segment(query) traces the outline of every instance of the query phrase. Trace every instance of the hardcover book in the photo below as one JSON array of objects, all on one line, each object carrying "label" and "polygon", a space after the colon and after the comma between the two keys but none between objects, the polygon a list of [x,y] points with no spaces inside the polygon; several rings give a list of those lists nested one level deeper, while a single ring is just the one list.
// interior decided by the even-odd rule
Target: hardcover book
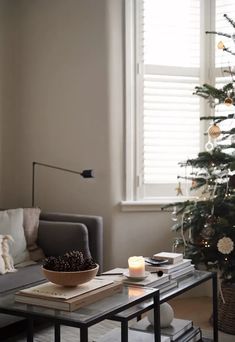
[{"label": "hardcover book", "polygon": [[126,277],[125,274],[129,272],[127,268],[116,268],[101,274],[100,278],[104,279],[106,278],[117,281],[122,281],[124,285],[125,284],[129,285],[146,286],[151,286],[156,287],[169,281],[169,275],[165,274],[161,276],[158,275],[154,269],[153,273],[149,273],[144,280],[136,280],[133,278]]},{"label": "hardcover book", "polygon": [[162,252],[159,253],[155,254],[154,254],[152,258],[158,260],[163,260],[167,259],[169,264],[175,264],[179,262],[183,261],[183,254],[181,253]]},{"label": "hardcover book", "polygon": [[169,281],[169,275],[165,274],[161,275],[163,276],[158,276],[158,274],[156,273],[150,273],[145,279],[138,281],[126,278],[123,280],[123,284],[135,285],[140,286],[149,286],[156,287],[160,285]]},{"label": "hardcover book", "polygon": [[173,279],[177,279],[179,278],[187,275],[194,272],[195,268],[194,265],[190,265],[182,269],[177,270],[171,273],[170,274],[170,278]]},{"label": "hardcover book", "polygon": [[171,280],[167,282],[160,285],[158,285],[158,288],[160,292],[160,294],[162,294],[171,290],[175,288],[177,288],[178,284],[179,283],[175,280]]},{"label": "hardcover book", "polygon": [[[67,311],[73,311],[79,308],[90,304],[96,301],[119,292],[121,291],[122,287],[122,283],[118,282],[108,281],[107,280],[105,286],[102,280],[97,280],[100,282],[100,286],[95,287],[91,290],[89,285],[89,290],[86,291],[83,289],[78,290],[80,286],[74,289],[64,288],[55,285],[47,287],[46,289],[50,288],[54,289],[51,296],[48,294],[48,290],[44,295],[45,287],[42,289],[40,287],[38,292],[32,291],[35,288],[33,287],[29,289],[22,290],[15,294],[15,301],[27,304],[36,305],[45,307],[53,309],[57,309]],[[47,284],[41,284],[44,285],[51,285],[51,283]],[[36,288],[41,285],[39,285],[34,287]]]},{"label": "hardcover book", "polygon": [[[190,320],[180,319],[175,317],[169,327],[165,328],[161,328],[161,334],[162,336],[166,336],[170,338],[170,341],[178,342],[182,342],[191,341],[190,339],[194,338],[197,335],[201,336],[199,330],[201,329],[193,327],[193,322]],[[146,316],[145,318],[135,323],[131,326],[131,329],[141,331],[148,333],[153,333],[154,329],[152,325],[148,320]],[[197,339],[194,341],[198,341]]]},{"label": "hardcover book", "polygon": [[149,272],[157,271],[155,272],[162,271],[163,273],[167,273],[169,274],[177,270],[182,269],[190,265],[191,265],[191,259],[182,259],[184,260],[176,264],[167,264],[159,266],[146,265],[145,267],[146,271],[151,271]]},{"label": "hardcover book", "polygon": [[[130,341],[143,342],[152,342],[155,340],[154,339],[153,335],[148,333],[137,331],[131,330],[131,328],[128,332],[128,340]],[[120,342],[120,337],[121,333],[120,328],[115,328],[110,331],[103,336],[99,338],[92,341],[93,342]],[[161,342],[170,342],[170,338],[166,336],[161,335]]]},{"label": "hardcover book", "polygon": [[193,342],[202,341],[202,333],[200,328],[195,326],[193,327],[176,340],[174,341],[177,342]]}]

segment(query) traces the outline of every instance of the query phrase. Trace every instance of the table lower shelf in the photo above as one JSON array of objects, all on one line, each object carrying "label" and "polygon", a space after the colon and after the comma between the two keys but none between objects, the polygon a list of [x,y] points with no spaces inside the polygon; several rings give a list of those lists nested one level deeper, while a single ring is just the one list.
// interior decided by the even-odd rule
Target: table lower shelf
[{"label": "table lower shelf", "polygon": [[[131,342],[154,342],[154,338],[153,334],[146,333],[129,329],[128,332],[128,341]],[[120,342],[121,340],[121,329],[119,328],[115,328],[103,336],[99,338],[92,341],[93,342]],[[161,337],[161,342],[169,342],[169,340],[167,339],[162,339]]]},{"label": "table lower shelf", "polygon": [[[153,334],[148,333],[129,329],[128,332],[128,338],[129,342],[154,342],[154,338]],[[93,342],[120,342],[121,340],[121,329],[119,328],[115,328],[103,336],[99,338],[92,341]],[[161,342],[169,342],[170,340],[169,338],[161,336]],[[213,342],[213,339],[207,338],[201,338],[203,339],[199,341],[208,342]]]}]

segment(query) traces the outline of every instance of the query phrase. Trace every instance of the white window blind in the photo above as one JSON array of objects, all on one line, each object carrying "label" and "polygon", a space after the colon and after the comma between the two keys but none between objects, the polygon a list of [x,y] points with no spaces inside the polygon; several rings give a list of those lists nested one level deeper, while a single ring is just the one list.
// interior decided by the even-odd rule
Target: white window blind
[{"label": "white window blind", "polygon": [[[234,34],[235,30],[224,17],[225,13],[235,21],[235,0],[126,0],[127,8],[132,17],[126,16],[130,34],[126,44],[126,69],[126,88],[127,92],[126,103],[127,113],[126,129],[127,133],[126,164],[127,183],[126,190],[126,200],[155,200],[165,202],[176,195],[177,175],[186,176],[187,171],[179,167],[178,163],[194,157],[202,150],[207,138],[204,134],[208,126],[208,122],[200,121],[200,116],[206,116],[214,113],[206,101],[193,94],[195,86],[207,83],[222,86],[232,78],[223,69],[235,66],[235,57],[217,49],[218,42],[222,40],[225,46],[235,51],[235,43],[223,36],[211,35],[206,35],[204,31],[215,31]],[[230,114],[234,107],[228,107],[223,104],[215,108],[215,114]],[[187,196],[190,184],[183,184],[183,194]],[[230,129],[234,123],[233,119],[226,127],[221,124],[222,130]]]},{"label": "white window blind", "polygon": [[199,98],[193,95],[194,87],[200,83],[200,71],[199,67],[200,61],[200,0],[166,0],[162,1],[150,0],[140,1],[139,44],[138,48],[140,68],[143,72],[139,76],[140,94],[142,93],[143,104],[139,106],[142,130],[140,135],[142,151],[140,151],[139,172],[141,177],[140,196],[144,198],[161,196],[164,188],[169,196],[175,196],[174,185],[177,181],[177,175],[182,172],[178,163],[185,160],[196,156],[199,151],[200,136],[199,107]]}]

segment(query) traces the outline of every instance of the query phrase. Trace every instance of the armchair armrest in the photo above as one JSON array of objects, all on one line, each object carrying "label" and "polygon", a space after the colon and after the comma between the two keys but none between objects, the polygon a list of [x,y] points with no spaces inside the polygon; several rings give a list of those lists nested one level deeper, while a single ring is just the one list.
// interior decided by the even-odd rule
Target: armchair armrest
[{"label": "armchair armrest", "polygon": [[88,241],[88,232],[86,227],[84,224],[78,223],[50,221],[46,221],[40,220],[38,232],[38,239],[37,243],[42,249],[46,256],[57,256],[62,255],[67,252],[73,250],[81,250],[85,256],[90,256],[90,253]]},{"label": "armchair armrest", "polygon": [[52,221],[63,222],[80,223],[86,226],[88,233],[88,240],[89,248],[91,255],[100,267],[98,272],[102,272],[103,268],[103,221],[102,217],[98,216],[86,215],[71,214],[57,213],[41,213],[40,220]]}]

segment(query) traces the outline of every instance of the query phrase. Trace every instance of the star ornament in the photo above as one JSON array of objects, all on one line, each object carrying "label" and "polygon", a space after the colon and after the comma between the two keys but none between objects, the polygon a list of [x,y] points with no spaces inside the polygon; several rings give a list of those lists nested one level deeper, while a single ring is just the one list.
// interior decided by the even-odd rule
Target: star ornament
[{"label": "star ornament", "polygon": [[225,254],[229,254],[233,251],[234,247],[234,243],[231,238],[227,237],[224,237],[220,239],[217,244],[217,247],[220,253]]},{"label": "star ornament", "polygon": [[176,191],[176,195],[178,196],[183,195],[182,188],[181,189],[181,184],[180,181],[175,189]]}]

